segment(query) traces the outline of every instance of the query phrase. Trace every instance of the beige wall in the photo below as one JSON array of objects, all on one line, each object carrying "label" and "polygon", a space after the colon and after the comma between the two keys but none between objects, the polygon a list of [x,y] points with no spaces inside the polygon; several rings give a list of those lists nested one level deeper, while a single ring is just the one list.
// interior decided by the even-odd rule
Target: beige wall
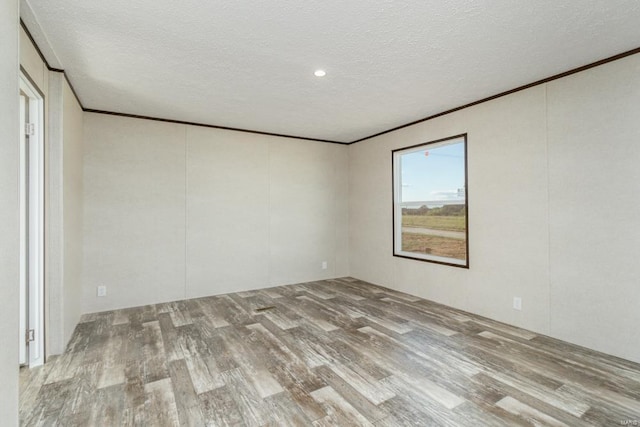
[{"label": "beige wall", "polygon": [[[347,275],[348,271],[347,147],[337,145],[90,113],[85,113],[84,201],[84,312],[91,312],[236,291]],[[107,297],[96,297],[97,285],[108,286]],[[326,270],[321,269],[322,260],[329,262]]]},{"label": "beige wall", "polygon": [[18,176],[19,154],[19,106],[18,102],[19,86],[19,52],[18,1],[0,1],[0,186],[0,343],[0,378],[2,383],[0,387],[0,413],[2,426],[18,426],[18,331],[19,281],[18,260],[19,244],[18,221]]},{"label": "beige wall", "polygon": [[63,266],[63,342],[65,347],[69,340],[82,313],[82,270],[83,252],[82,248],[83,240],[82,232],[83,214],[83,112],[67,82],[63,79],[63,162],[62,170],[63,196]]},{"label": "beige wall", "polygon": [[[115,118],[110,116],[84,113],[84,156],[84,249],[83,312],[93,312],[120,307],[134,306],[185,298],[185,128],[178,125],[140,120]],[[108,296],[96,298],[96,288],[100,284],[108,287]]]},{"label": "beige wall", "polygon": [[31,42],[27,34],[21,26],[19,31],[20,37],[20,65],[29,75],[35,84],[46,96],[48,92],[48,68],[39,55],[35,47]]},{"label": "beige wall", "polygon": [[637,258],[640,253],[640,126],[640,54],[548,84],[549,193],[550,201],[550,302],[550,335],[640,362],[640,265]]},{"label": "beige wall", "polygon": [[[640,300],[640,289],[637,285],[640,267],[632,257],[640,251],[640,207],[635,197],[640,179],[639,154],[640,54],[615,62],[349,146],[350,194],[350,274],[356,277],[639,362],[640,342],[636,327],[640,322],[640,312],[631,302]],[[391,180],[391,150],[461,133],[468,133],[470,270],[392,257]],[[513,296],[523,297],[523,311],[512,310]]]}]

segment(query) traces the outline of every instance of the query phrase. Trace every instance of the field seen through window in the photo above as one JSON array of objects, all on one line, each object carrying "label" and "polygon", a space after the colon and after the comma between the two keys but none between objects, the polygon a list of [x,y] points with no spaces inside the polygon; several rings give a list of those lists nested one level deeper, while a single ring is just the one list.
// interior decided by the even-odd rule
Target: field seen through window
[{"label": "field seen through window", "polygon": [[441,208],[429,210],[424,207],[417,209],[403,209],[402,220],[402,251],[411,252],[465,260],[466,256],[466,214],[463,206],[454,205]]}]

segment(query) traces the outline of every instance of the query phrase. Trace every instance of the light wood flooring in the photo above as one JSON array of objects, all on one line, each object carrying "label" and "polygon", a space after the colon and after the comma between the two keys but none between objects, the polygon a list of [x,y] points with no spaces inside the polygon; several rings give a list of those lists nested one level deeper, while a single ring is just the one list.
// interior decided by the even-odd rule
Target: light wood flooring
[{"label": "light wood flooring", "polygon": [[483,426],[549,425],[553,426],[620,425],[640,419],[640,365],[357,280],[345,278],[161,304],[83,316],[65,353],[41,368],[21,371],[21,424],[26,425],[102,426],[136,425],[143,426],[266,425],[325,426],[356,426],[360,425]]}]

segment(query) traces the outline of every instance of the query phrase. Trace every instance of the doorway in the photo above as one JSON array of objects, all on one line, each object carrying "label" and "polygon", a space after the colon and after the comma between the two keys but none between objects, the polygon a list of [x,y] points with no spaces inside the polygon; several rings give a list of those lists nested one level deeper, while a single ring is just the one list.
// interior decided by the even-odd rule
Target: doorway
[{"label": "doorway", "polygon": [[21,72],[20,85],[20,175],[19,179],[20,209],[20,320],[19,346],[20,364],[32,367],[41,365],[45,362],[44,335],[44,131],[44,96],[30,80],[26,73]]}]

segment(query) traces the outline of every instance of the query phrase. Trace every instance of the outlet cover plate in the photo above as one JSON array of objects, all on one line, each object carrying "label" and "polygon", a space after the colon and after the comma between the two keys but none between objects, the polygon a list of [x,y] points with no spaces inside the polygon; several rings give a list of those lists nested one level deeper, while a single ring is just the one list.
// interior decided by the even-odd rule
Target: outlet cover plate
[{"label": "outlet cover plate", "polygon": [[522,309],[522,298],[520,297],[514,297],[513,300],[513,308],[516,310],[521,311]]}]

